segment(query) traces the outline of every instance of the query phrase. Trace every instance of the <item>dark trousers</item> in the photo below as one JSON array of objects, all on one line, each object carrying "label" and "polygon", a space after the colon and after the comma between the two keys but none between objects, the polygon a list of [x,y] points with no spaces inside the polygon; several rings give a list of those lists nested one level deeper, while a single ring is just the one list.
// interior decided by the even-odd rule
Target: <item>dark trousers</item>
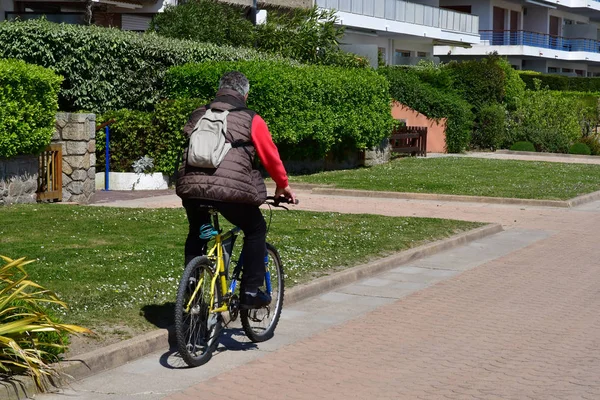
[{"label": "dark trousers", "polygon": [[207,204],[214,206],[228,221],[237,226],[244,232],[243,259],[242,290],[253,291],[264,284],[265,270],[264,259],[266,252],[266,233],[267,229],[265,220],[258,206],[236,203],[209,202],[193,199],[185,199],[183,203],[189,223],[189,231],[185,245],[185,264],[195,257],[206,254],[206,241],[199,238],[200,228],[203,224],[211,223]]}]

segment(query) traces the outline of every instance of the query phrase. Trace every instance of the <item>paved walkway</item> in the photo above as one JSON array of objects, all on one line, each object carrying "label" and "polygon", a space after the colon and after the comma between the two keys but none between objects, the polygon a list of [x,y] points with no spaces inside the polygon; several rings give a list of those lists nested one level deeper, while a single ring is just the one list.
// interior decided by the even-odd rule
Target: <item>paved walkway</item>
[{"label": "paved walkway", "polygon": [[[93,400],[138,398],[180,400],[225,398],[234,399],[270,398],[277,399],[592,399],[600,399],[600,249],[600,201],[569,209],[507,205],[325,196],[299,191],[300,209],[405,216],[437,217],[502,223],[506,231],[491,237],[399,267],[394,270],[286,308],[275,338],[257,346],[246,342],[237,329],[232,330],[220,352],[205,366],[193,369],[176,369],[181,363],[171,352],[151,355],[130,364],[76,383],[62,395],[38,396],[43,400],[79,398]],[[142,200],[145,206],[179,206],[178,200],[171,195]],[[135,200],[127,200],[119,205],[135,206]]]}]

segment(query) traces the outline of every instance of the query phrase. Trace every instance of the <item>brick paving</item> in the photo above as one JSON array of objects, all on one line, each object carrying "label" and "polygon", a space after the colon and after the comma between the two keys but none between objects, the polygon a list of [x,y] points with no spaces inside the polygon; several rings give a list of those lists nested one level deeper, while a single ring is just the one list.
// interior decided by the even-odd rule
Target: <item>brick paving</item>
[{"label": "brick paving", "polygon": [[422,215],[502,222],[506,228],[525,227],[552,232],[548,238],[345,323],[284,347],[260,359],[236,368],[165,398],[171,400],[226,397],[231,399],[266,398],[287,399],[600,399],[600,251],[596,243],[600,229],[600,209],[563,209],[347,198],[334,205],[329,197],[305,194],[303,205],[314,209],[342,208],[347,212],[380,212],[391,215]]},{"label": "brick paving", "polygon": [[[543,231],[549,234],[546,238],[356,318],[280,348],[267,355],[164,397],[169,400],[212,399],[217,398],[242,399],[266,398],[273,399],[538,399],[600,399],[600,249],[597,243],[600,232],[600,202],[569,209],[429,201],[323,196],[301,191],[299,209],[392,215],[433,217],[502,223],[505,229],[523,229]],[[177,202],[166,198],[156,201],[161,206],[178,206]]]}]

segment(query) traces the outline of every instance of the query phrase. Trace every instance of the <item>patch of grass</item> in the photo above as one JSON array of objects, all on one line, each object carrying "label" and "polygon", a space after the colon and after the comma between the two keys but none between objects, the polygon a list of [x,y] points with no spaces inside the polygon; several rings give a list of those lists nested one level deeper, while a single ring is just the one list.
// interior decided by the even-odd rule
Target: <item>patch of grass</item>
[{"label": "patch of grass", "polygon": [[310,175],[293,177],[291,182],[304,182],[318,184],[328,184],[340,188],[380,191],[445,194],[534,199],[564,200],[595,191],[600,190],[600,165],[572,164],[544,162],[482,159],[462,157],[446,157],[442,158],[405,158],[394,160],[389,163],[369,168],[363,168],[352,170],[326,172]]},{"label": "patch of grass", "polygon": [[[125,327],[140,330],[149,329],[160,323],[153,314],[168,315],[175,298],[176,290],[183,267],[183,246],[187,233],[187,221],[183,209],[121,209],[94,207],[38,204],[0,207],[0,253],[12,257],[26,257],[39,260],[30,265],[29,272],[33,280],[56,292],[71,307],[66,313],[56,310],[66,322],[102,329],[113,326],[122,331]],[[336,268],[352,266],[387,254],[446,237],[482,225],[468,222],[420,218],[398,218],[373,215],[348,215],[336,213],[318,213],[293,211],[274,211],[268,238],[279,250],[286,272],[286,287],[330,273]]]}]

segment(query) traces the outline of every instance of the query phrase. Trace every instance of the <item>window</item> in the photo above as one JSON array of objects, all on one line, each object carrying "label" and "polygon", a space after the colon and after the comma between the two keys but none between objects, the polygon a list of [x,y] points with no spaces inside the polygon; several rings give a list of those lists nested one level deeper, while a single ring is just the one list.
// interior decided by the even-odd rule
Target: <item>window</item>
[{"label": "window", "polygon": [[411,52],[409,51],[396,49],[395,52],[395,56],[398,57],[409,57],[411,56]]},{"label": "window", "polygon": [[548,73],[559,73],[559,68],[553,67],[548,67],[547,70]]},{"label": "window", "polygon": [[572,73],[573,71],[573,69],[567,68],[562,68],[562,72],[565,73]]},{"label": "window", "polygon": [[421,51],[417,52],[417,56],[420,57],[427,57],[427,53],[425,52],[419,52]]},{"label": "window", "polygon": [[575,70],[576,75],[582,77],[586,75],[586,72],[583,70]]}]

